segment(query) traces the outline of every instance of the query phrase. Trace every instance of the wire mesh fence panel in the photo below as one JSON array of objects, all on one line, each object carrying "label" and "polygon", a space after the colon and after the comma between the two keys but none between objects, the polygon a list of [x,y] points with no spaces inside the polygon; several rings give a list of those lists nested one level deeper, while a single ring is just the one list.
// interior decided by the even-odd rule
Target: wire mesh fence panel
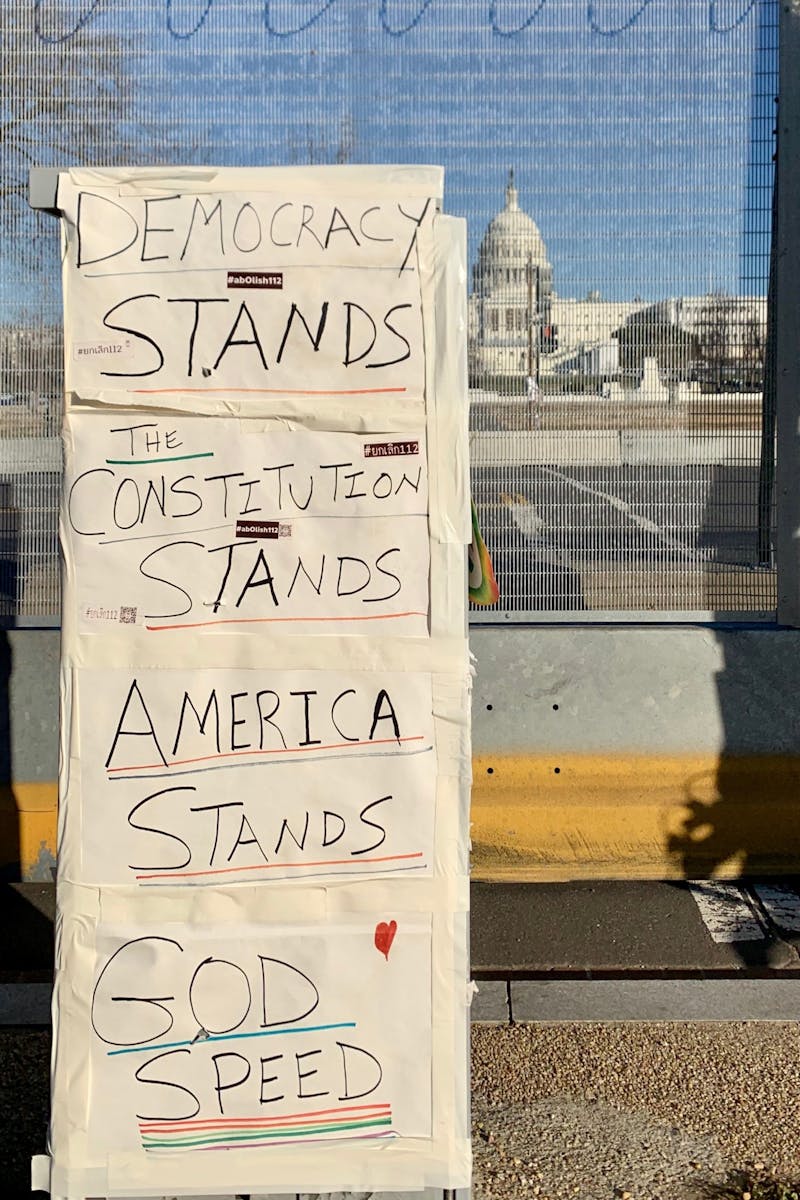
[{"label": "wire mesh fence panel", "polygon": [[771,614],[776,602],[772,557],[771,422],[763,407],[777,69],[777,0],[185,0],[19,0],[0,6],[3,188],[0,291],[0,616],[44,617],[57,611],[56,519],[61,381],[59,251],[54,223],[25,202],[30,165],[157,163],[240,165],[365,162],[437,162],[446,166],[446,209],[469,220],[469,366],[474,496],[502,594],[491,619],[610,613]]}]

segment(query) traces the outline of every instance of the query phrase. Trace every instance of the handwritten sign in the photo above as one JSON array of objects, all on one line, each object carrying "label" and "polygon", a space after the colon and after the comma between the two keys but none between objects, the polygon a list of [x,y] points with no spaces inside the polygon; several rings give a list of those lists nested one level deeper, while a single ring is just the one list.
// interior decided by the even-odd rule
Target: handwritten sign
[{"label": "handwritten sign", "polygon": [[237,419],[189,417],[144,421],[129,413],[112,416],[91,413],[69,416],[64,530],[75,568],[79,627],[86,632],[143,626],[153,632],[180,627],[201,631],[277,622],[289,632],[306,632],[309,624],[353,634],[384,623],[396,633],[425,636],[428,626],[429,563],[427,466],[424,432],[411,437],[255,430]]},{"label": "handwritten sign", "polygon": [[68,249],[65,283],[73,317],[67,331],[66,388],[87,399],[103,390],[122,389],[133,397],[217,392],[230,395],[389,396],[420,399],[424,390],[424,355],[419,277],[416,248],[421,226],[430,229],[435,206],[430,198],[408,197],[382,201],[348,196],[305,199],[279,194],[207,193],[141,194],[122,187],[81,188],[65,180],[58,194],[64,215]]},{"label": "handwritten sign", "polygon": [[430,676],[409,673],[319,671],[202,670],[149,670],[136,671],[86,670],[79,671],[82,817],[82,878],[91,884],[214,884],[240,881],[429,874],[432,863],[436,776]]},{"label": "handwritten sign", "polygon": [[397,932],[385,956],[375,947],[375,921],[356,918],[321,929],[312,925],[263,926],[229,932],[177,925],[99,929],[91,1005],[91,1080],[89,1138],[99,1152],[142,1151],[153,1156],[227,1147],[257,1151],[279,1144],[431,1136],[430,1036],[431,954],[430,919],[418,914],[389,913]]},{"label": "handwritten sign", "polygon": [[457,542],[465,478],[463,232],[436,213],[442,179],[435,167],[302,170],[77,171],[62,175],[66,372],[61,536],[65,562],[62,661],[63,740],[50,1186],[57,1195],[178,1195],[469,1186],[466,830],[469,778],[465,557]]}]

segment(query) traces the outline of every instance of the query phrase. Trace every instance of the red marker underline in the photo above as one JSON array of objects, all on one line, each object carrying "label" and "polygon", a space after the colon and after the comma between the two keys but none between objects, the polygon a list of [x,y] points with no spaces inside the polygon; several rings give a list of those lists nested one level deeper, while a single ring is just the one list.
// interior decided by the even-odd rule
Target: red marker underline
[{"label": "red marker underline", "polygon": [[423,857],[423,851],[412,853],[356,859],[354,858],[298,863],[277,863],[225,868],[216,868],[203,871],[185,872],[166,872],[135,875],[136,880],[197,877],[247,871],[277,869],[320,867],[338,865],[356,865],[360,862],[375,863],[413,859]]},{"label": "red marker underline", "polygon": [[260,623],[309,622],[324,622],[328,621],[339,622],[368,621],[392,619],[417,616],[422,617],[427,617],[428,613],[419,611],[356,616],[289,617],[253,618],[228,618],[190,623],[159,625],[145,625],[147,631],[159,631],[194,628],[223,625]]},{"label": "red marker underline", "polygon": [[187,765],[194,763],[227,758],[236,758],[244,756],[263,756],[279,754],[293,754],[312,751],[317,752],[361,746],[396,744],[424,739],[424,735],[410,735],[404,737],[377,739],[362,741],[346,741],[334,744],[302,746],[268,750],[255,750],[245,749],[173,761],[168,763],[161,761],[157,763],[134,766],[129,765],[111,768],[106,767],[108,775],[124,771],[143,771]]},{"label": "red marker underline", "polygon": [[175,394],[204,394],[208,393],[237,394],[288,395],[314,396],[369,395],[405,393],[408,389],[404,387],[391,387],[371,389],[320,389],[316,390],[304,389],[233,388],[181,388],[145,389],[130,389],[130,394],[150,394],[154,395]]}]

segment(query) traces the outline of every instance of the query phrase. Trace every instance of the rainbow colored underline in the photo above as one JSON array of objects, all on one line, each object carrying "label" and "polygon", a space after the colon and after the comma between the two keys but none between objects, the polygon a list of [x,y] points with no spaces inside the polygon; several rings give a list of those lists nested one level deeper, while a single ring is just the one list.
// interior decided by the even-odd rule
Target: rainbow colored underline
[{"label": "rainbow colored underline", "polygon": [[295,1129],[290,1126],[268,1130],[253,1130],[245,1132],[226,1131],[217,1135],[194,1138],[169,1138],[165,1140],[157,1140],[144,1135],[142,1141],[144,1149],[181,1147],[188,1148],[205,1145],[219,1145],[223,1143],[251,1143],[280,1138],[286,1138],[288,1134],[293,1138],[307,1137],[315,1134],[345,1131],[391,1125],[393,1117],[389,1114],[378,1118],[359,1121],[345,1122],[335,1122],[326,1124],[312,1123],[304,1128]]}]

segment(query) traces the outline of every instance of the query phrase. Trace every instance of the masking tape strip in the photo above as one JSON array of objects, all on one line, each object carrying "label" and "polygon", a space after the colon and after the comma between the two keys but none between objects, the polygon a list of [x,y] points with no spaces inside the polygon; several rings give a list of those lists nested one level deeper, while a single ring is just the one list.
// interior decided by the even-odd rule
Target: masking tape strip
[{"label": "masking tape strip", "polygon": [[[466,265],[465,224],[461,220],[436,216],[432,229],[421,229],[418,238],[418,256],[422,293],[429,459],[430,520],[431,536],[434,541],[464,544],[470,542],[469,511],[468,396],[466,377],[466,320],[465,291]],[[439,306],[444,304],[450,306],[444,313]]]},{"label": "masking tape strip", "polygon": [[422,1191],[426,1185],[426,1163],[420,1155],[398,1153],[396,1145],[384,1144],[356,1154],[352,1151],[332,1152],[326,1155],[326,1164],[315,1165],[307,1154],[299,1164],[295,1148],[295,1162],[277,1147],[269,1152],[269,1183],[265,1186],[263,1157],[259,1163],[245,1151],[228,1150],[219,1154],[204,1154],[202,1181],[199,1186],[186,1184],[187,1157],[180,1155],[159,1157],[157,1163],[143,1155],[141,1159],[126,1155],[110,1157],[105,1173],[106,1189],[102,1195],[129,1196],[176,1194],[205,1195],[231,1192],[231,1179],[235,1178],[238,1192],[324,1193],[330,1189],[332,1178],[343,1185],[335,1190],[352,1191],[405,1190]]},{"label": "masking tape strip", "polygon": [[50,1191],[51,1174],[51,1158],[47,1155],[34,1155],[31,1161],[31,1189],[34,1190]]},{"label": "masking tape strip", "polygon": [[[464,832],[469,826],[470,787],[461,777],[440,775],[437,784],[435,857],[434,866],[436,877],[454,877],[460,879],[469,875],[469,847]],[[461,907],[468,909],[468,886],[467,882],[467,899],[463,907],[454,903],[453,908]]]},{"label": "masking tape strip", "polygon": [[53,1153],[54,1167],[71,1167],[90,1163],[86,1123],[89,1105],[90,1073],[90,1057],[87,1051],[87,1034],[90,1027],[90,1007],[95,967],[95,938],[99,913],[98,890],[71,886],[59,881],[56,935],[56,966],[53,1001],[52,1099],[49,1144]]},{"label": "masking tape strip", "polygon": [[[144,924],[164,924],[166,912],[170,922],[184,922],[188,925],[257,925],[305,923],[370,913],[380,910],[414,913],[467,911],[469,906],[469,883],[461,875],[388,881],[380,878],[360,880],[357,886],[349,884],[318,885],[296,881],[289,886],[271,889],[254,885],[233,884],[211,888],[171,886],[156,889],[138,889],[134,886],[118,885],[92,889],[71,885],[78,893],[93,892],[97,898],[95,922],[103,924],[130,924],[133,916]],[[68,917],[84,928],[93,921],[88,910],[76,900]]]},{"label": "masking tape strip", "polygon": [[78,700],[75,690],[75,674],[71,663],[62,657],[60,668],[60,711],[58,804],[57,825],[57,864],[59,875],[66,869],[68,874],[74,874],[79,860],[75,860],[76,843],[73,835],[80,832],[80,785],[79,781],[80,763],[77,752],[78,744]]},{"label": "masking tape strip", "polygon": [[431,638],[435,640],[452,633],[454,629],[463,628],[466,633],[462,644],[466,652],[467,594],[466,544],[431,541],[431,595],[430,626]]},{"label": "masking tape strip", "polygon": [[416,235],[415,257],[420,284],[420,293],[424,362],[424,389],[426,413],[426,432],[429,470],[428,486],[429,494],[429,519],[432,541],[437,541],[436,526],[438,514],[441,466],[436,424],[434,418],[437,401],[437,382],[435,366],[435,349],[436,331],[434,308],[435,289],[434,278],[435,257],[432,228],[423,226]]},{"label": "masking tape strip", "polygon": [[462,778],[471,771],[470,706],[471,676],[466,672],[456,675],[435,675],[432,681],[433,709],[436,725],[437,760],[440,774],[452,774]]},{"label": "masking tape strip", "polygon": [[471,541],[468,427],[466,269],[466,221],[439,215],[434,219],[434,329],[435,404],[431,421],[436,431],[436,443],[440,450],[436,457],[440,478],[438,505],[431,515],[432,537],[465,545]]},{"label": "masking tape strip", "polygon": [[173,166],[167,167],[108,167],[104,168],[74,167],[60,174],[59,182],[66,178],[75,188],[118,186],[121,194],[136,194],[154,189],[174,190],[176,184],[186,183],[195,192],[235,191],[239,190],[257,192],[301,188],[321,195],[362,193],[393,198],[400,192],[417,196],[432,196],[440,200],[443,194],[444,172],[442,167],[433,165],[394,165],[380,166],[343,164],[319,166],[246,168]]},{"label": "masking tape strip", "polygon": [[327,890],[323,887],[292,886],[292,895],[288,898],[283,889],[258,888],[245,885],[207,888],[177,887],[144,889],[119,885],[101,888],[100,917],[102,924],[128,924],[134,911],[137,922],[158,924],[163,923],[167,913],[169,921],[185,922],[189,927],[197,924],[214,925],[238,925],[250,923],[275,923],[323,921],[329,916]]},{"label": "masking tape strip", "polygon": [[457,637],[413,638],[338,637],[297,634],[289,636],[272,631],[262,632],[254,639],[245,634],[213,634],[194,639],[190,648],[182,631],[166,631],[157,635],[132,628],[123,638],[116,634],[96,633],[76,635],[64,649],[65,658],[75,667],[123,669],[186,669],[190,667],[273,670],[288,669],[324,670],[328,669],[432,673],[438,675],[463,674],[466,669],[467,653],[464,640]]},{"label": "masking tape strip", "polygon": [[238,417],[290,422],[297,427],[359,433],[408,432],[420,427],[425,417],[425,403],[422,398],[402,400],[360,397],[358,405],[346,406],[340,397],[318,397],[314,413],[308,411],[309,400],[287,396],[282,398],[250,396],[246,401],[209,394],[174,393],[167,401],[163,395],[134,395],[130,391],[103,389],[94,394],[91,405],[75,392],[67,392],[66,411],[88,412],[110,407],[146,411],[154,410],[186,415]]}]

